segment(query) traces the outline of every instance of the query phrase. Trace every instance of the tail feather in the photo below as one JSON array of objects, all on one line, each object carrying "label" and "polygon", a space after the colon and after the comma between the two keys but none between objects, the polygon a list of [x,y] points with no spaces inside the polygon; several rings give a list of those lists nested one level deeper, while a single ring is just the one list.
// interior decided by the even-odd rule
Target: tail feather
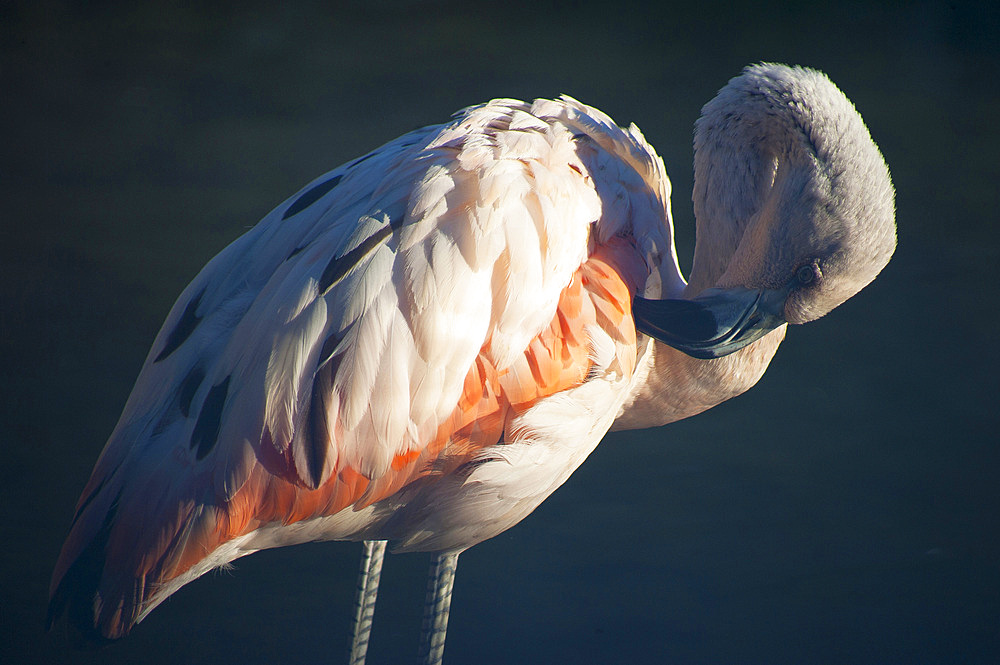
[{"label": "tail feather", "polygon": [[[66,614],[69,622],[87,642],[101,644],[123,636],[128,631],[116,631],[106,635],[99,628],[100,622],[95,622],[95,614],[100,614],[103,608],[100,595],[95,590],[99,588],[105,565],[107,545],[117,511],[117,496],[106,515],[105,519],[93,538],[58,579],[54,576],[46,620],[46,629],[50,630],[60,616]],[[65,549],[60,564],[66,554]]]}]

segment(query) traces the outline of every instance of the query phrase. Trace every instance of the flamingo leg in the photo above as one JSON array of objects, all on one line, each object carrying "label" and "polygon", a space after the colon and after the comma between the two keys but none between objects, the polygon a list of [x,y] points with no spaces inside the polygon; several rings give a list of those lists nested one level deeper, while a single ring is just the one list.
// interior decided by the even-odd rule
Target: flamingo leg
[{"label": "flamingo leg", "polygon": [[380,576],[386,545],[386,540],[365,540],[363,544],[363,550],[359,574],[355,604],[355,614],[352,624],[352,639],[349,665],[364,665],[372,626]]},{"label": "flamingo leg", "polygon": [[452,593],[459,552],[436,553],[432,559],[423,616],[418,662],[422,665],[440,665],[442,662]]}]

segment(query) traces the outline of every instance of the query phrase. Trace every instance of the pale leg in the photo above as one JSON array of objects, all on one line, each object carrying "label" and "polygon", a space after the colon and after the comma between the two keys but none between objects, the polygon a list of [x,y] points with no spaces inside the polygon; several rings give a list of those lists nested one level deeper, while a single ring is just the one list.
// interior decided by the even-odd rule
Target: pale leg
[{"label": "pale leg", "polygon": [[355,605],[355,615],[352,625],[352,640],[349,665],[364,665],[366,656],[377,596],[380,574],[386,546],[386,540],[364,541]]},{"label": "pale leg", "polygon": [[438,665],[442,662],[452,591],[459,552],[439,553],[432,558],[423,618],[418,662],[422,665]]}]

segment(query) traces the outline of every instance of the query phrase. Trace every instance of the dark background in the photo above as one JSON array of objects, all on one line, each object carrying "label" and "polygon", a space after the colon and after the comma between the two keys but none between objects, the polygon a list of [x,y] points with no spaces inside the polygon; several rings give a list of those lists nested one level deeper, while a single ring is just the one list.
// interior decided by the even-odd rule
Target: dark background
[{"label": "dark background", "polygon": [[[454,110],[495,97],[575,96],[625,123],[635,121],[661,153],[673,182],[679,254],[687,271],[693,243],[690,134],[701,105],[747,63],[771,59],[824,69],[857,105],[891,167],[898,194],[899,249],[892,263],[866,291],[817,323],[792,329],[766,376],[752,392],[695,418],[657,430],[610,435],[567,484],[520,526],[462,555],[446,652],[450,663],[927,663],[1000,661],[1000,522],[997,322],[999,21],[990,4],[932,2],[723,4],[535,3],[379,2],[353,8],[333,3],[234,3],[221,10],[190,3],[0,3],[0,417],[1,429],[0,661],[7,663],[343,662],[359,545],[329,542],[258,554],[185,587],[120,643],[100,652],[72,651],[61,630],[42,633],[48,580],[80,491],[122,407],[153,337],[176,296],[207,260],[311,178],[414,127],[446,120]],[[427,555],[406,555],[387,559],[370,663],[408,662],[415,653]]]}]

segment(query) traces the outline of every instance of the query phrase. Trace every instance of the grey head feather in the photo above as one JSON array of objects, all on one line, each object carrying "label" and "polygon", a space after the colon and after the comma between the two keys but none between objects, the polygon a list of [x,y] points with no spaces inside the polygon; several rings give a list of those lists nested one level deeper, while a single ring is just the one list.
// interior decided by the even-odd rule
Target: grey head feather
[{"label": "grey head feather", "polygon": [[[824,315],[869,284],[888,262],[896,245],[894,193],[887,165],[852,102],[821,72],[805,68],[766,63],[747,67],[706,104],[696,125],[694,206],[698,226],[696,253],[687,295],[692,296],[709,287],[777,289],[793,284],[784,306],[784,318],[791,323],[802,323]],[[802,279],[807,267],[812,271],[811,279]]]}]

